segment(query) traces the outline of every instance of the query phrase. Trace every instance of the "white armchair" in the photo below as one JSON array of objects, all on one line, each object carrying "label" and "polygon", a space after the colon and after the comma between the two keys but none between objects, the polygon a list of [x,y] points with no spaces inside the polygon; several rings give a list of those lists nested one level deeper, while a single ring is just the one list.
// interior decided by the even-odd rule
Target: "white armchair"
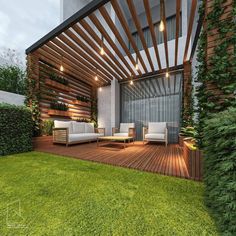
[{"label": "white armchair", "polygon": [[120,123],[120,128],[112,128],[112,136],[116,136],[129,137],[133,137],[133,139],[135,139],[136,133],[135,127],[135,123]]},{"label": "white armchair", "polygon": [[161,142],[165,142],[166,147],[168,143],[168,134],[167,123],[165,122],[149,122],[148,125],[148,129],[147,127],[143,127],[143,144],[146,140],[147,142],[152,141]]}]

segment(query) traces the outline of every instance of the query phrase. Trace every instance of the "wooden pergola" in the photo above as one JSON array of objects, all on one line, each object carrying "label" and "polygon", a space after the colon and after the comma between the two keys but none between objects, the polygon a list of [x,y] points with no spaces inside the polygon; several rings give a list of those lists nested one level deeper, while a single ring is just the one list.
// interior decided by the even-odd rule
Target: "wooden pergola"
[{"label": "wooden pergola", "polygon": [[[40,84],[40,79],[43,77],[47,78],[46,72],[49,68],[57,73],[61,74],[71,81],[70,91],[63,94],[61,92],[59,100],[70,103],[78,92],[86,96],[91,96],[91,91],[97,87],[109,85],[112,79],[116,79],[120,81],[134,80],[153,75],[161,75],[166,72],[171,73],[184,69],[184,65],[192,60],[196,46],[202,23],[202,19],[199,19],[198,24],[195,31],[193,30],[194,20],[197,10],[197,0],[192,0],[190,10],[186,40],[184,49],[179,47],[180,20],[181,10],[181,0],[176,0],[176,30],[175,49],[172,53],[168,48],[166,13],[166,6],[164,0],[160,0],[160,18],[164,25],[164,31],[162,32],[164,37],[165,66],[162,65],[158,48],[156,35],[154,31],[154,24],[149,0],[143,0],[143,5],[150,32],[155,54],[154,58],[150,56],[150,50],[147,45],[135,5],[135,0],[125,0],[126,5],[143,47],[144,53],[141,53],[134,39],[121,5],[121,0],[94,0],[87,5],[50,32],[26,50],[27,58],[30,69],[30,77],[35,80],[38,86],[45,86]],[[118,20],[124,33],[133,49],[134,53],[131,53],[121,34],[121,30],[114,21],[107,9],[108,4],[114,10],[115,16]],[[89,110],[83,109],[83,111],[78,111],[78,116],[89,116]],[[175,56],[174,65],[170,67],[169,58],[171,53]],[[184,51],[183,57],[180,62],[178,58],[180,50]],[[190,47],[191,38],[194,38],[193,42]],[[59,70],[63,65],[63,72]],[[70,105],[72,109],[76,109],[74,106]],[[45,96],[45,99],[51,100]],[[104,54],[100,52],[103,50]],[[138,70],[136,67],[138,63]]]}]

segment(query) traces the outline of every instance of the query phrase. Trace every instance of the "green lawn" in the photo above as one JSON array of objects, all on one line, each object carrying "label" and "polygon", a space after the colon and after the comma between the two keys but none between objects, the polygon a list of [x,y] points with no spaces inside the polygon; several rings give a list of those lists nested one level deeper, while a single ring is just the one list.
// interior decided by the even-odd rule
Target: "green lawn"
[{"label": "green lawn", "polygon": [[[33,152],[9,156],[0,158],[0,235],[110,235],[208,235],[217,235],[216,229],[212,220],[208,214],[203,203],[203,184],[187,180],[164,176],[88,162],[41,153]],[[20,201],[21,215],[19,215],[18,207]]]}]

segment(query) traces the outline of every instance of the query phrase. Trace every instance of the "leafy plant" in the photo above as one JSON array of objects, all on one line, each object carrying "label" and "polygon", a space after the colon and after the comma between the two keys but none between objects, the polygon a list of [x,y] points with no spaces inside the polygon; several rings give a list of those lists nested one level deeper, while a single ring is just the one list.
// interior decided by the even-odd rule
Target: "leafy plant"
[{"label": "leafy plant", "polygon": [[94,124],[94,127],[98,127],[98,112],[97,103],[97,99],[94,99],[91,103],[91,122],[95,123]]},{"label": "leafy plant", "polygon": [[90,123],[92,121],[88,118],[80,118],[76,119],[77,122],[81,122]]},{"label": "leafy plant", "polygon": [[50,103],[50,108],[54,110],[67,111],[69,110],[67,109],[69,109],[67,104],[58,102],[54,102]]},{"label": "leafy plant", "polygon": [[1,131],[0,140],[0,156],[5,155],[23,152],[32,151],[32,143],[33,125],[32,116],[30,110],[24,106],[19,106],[11,105],[0,103],[0,133]]},{"label": "leafy plant", "polygon": [[190,126],[186,126],[188,127],[182,127],[181,130],[180,135],[186,137],[190,137],[195,138],[197,134],[197,132],[195,128]]},{"label": "leafy plant", "polygon": [[78,95],[76,98],[77,100],[83,102],[87,103],[91,101],[90,100],[88,97],[84,96],[82,96]]},{"label": "leafy plant", "polygon": [[68,85],[69,84],[68,80],[67,80],[63,77],[59,76],[54,73],[53,73],[51,74],[50,75],[50,79],[59,83],[63,84],[64,85]]},{"label": "leafy plant", "polygon": [[45,135],[52,135],[53,128],[54,124],[54,121],[52,120],[44,120],[42,123],[42,134]]},{"label": "leafy plant", "polygon": [[5,65],[7,66],[0,66],[0,90],[24,95],[26,92],[26,75],[25,71],[18,66],[11,66]]},{"label": "leafy plant", "polygon": [[207,120],[205,123],[203,143],[204,149],[204,179],[206,187],[205,193],[206,203],[213,215],[223,235],[236,235],[236,163],[236,108],[231,108],[223,112],[213,115],[211,119]]}]

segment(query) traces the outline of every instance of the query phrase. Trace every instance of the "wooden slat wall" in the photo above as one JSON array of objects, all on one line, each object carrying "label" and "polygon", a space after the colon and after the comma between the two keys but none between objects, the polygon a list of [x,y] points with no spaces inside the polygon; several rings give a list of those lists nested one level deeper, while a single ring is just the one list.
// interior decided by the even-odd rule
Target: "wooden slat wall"
[{"label": "wooden slat wall", "polygon": [[[81,105],[75,103],[77,95],[81,96],[85,96],[92,99],[93,93],[93,87],[83,82],[78,79],[59,71],[59,70],[41,60],[39,62],[39,84],[40,98],[39,103],[41,115],[41,120],[50,119],[72,119],[74,120],[82,118],[91,119],[91,107],[90,103]],[[70,116],[66,117],[60,116],[53,116],[48,114],[50,107],[50,102],[55,101],[61,102],[67,104],[69,108],[68,112]],[[69,91],[59,89],[47,83],[48,81],[52,81],[50,77],[51,72],[66,79],[70,83],[66,86]]]}]

